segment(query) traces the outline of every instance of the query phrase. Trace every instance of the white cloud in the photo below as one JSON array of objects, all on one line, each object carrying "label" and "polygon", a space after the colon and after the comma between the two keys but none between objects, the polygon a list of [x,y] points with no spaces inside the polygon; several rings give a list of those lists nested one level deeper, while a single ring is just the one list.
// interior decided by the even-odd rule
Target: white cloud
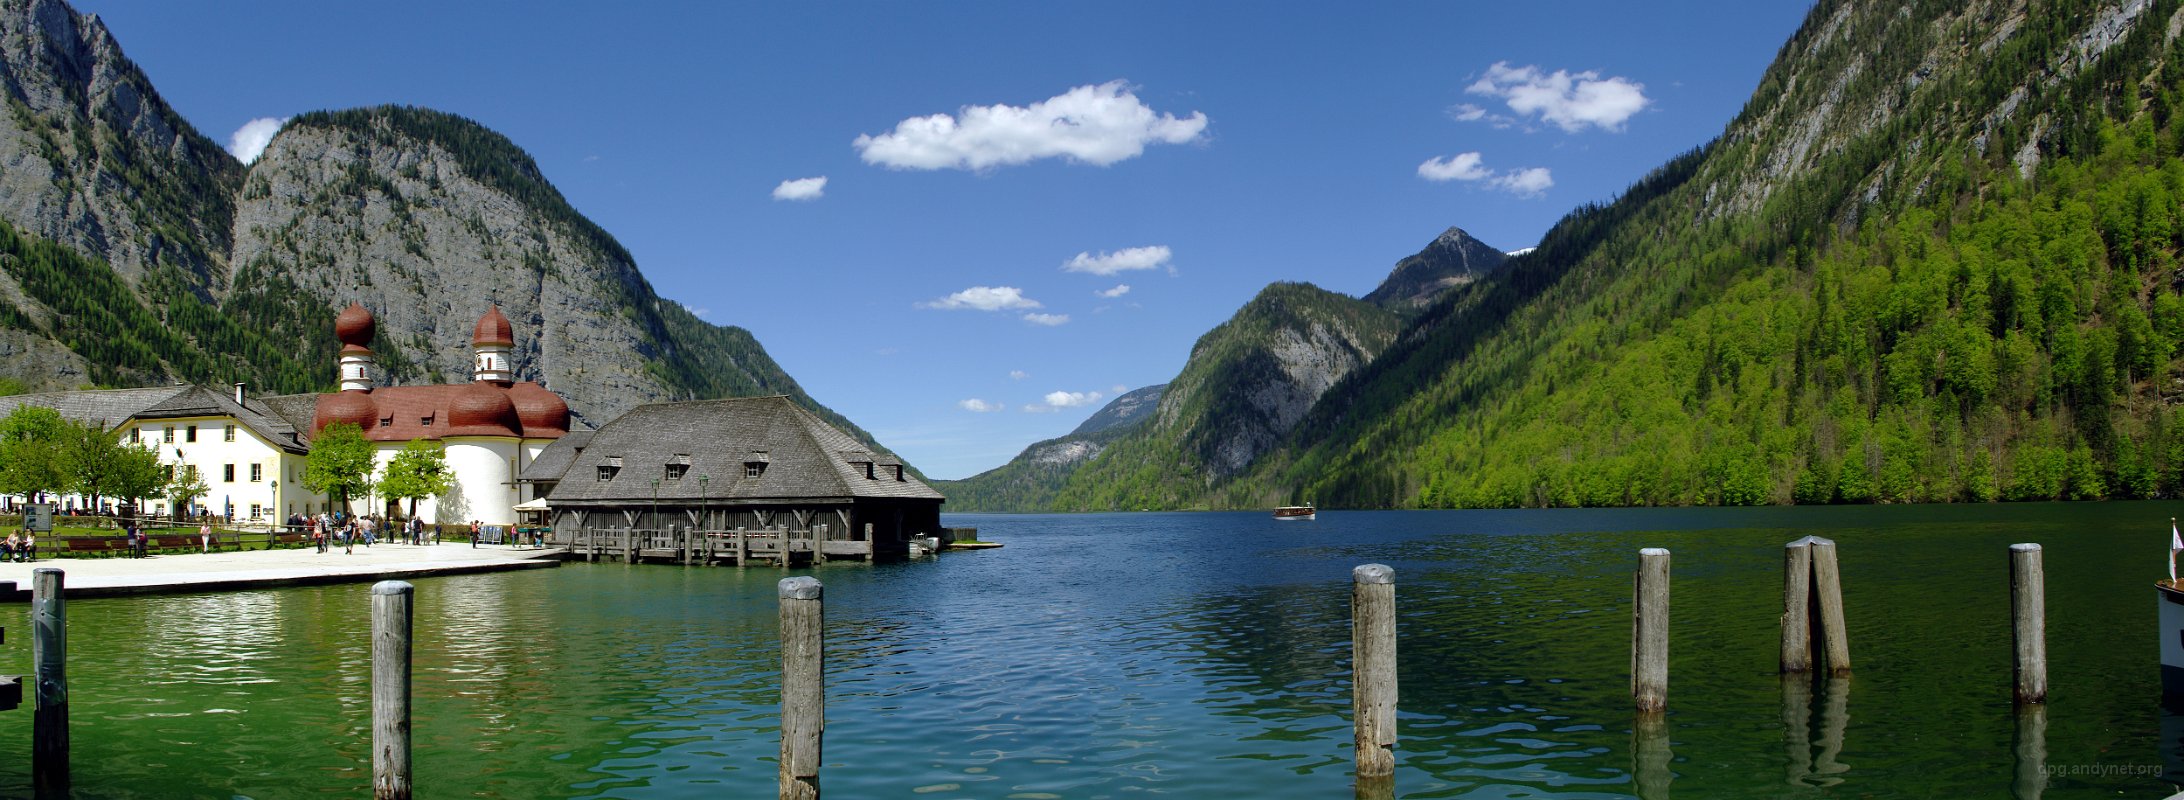
[{"label": "white cloud", "polygon": [[1013,370],[1009,373],[1009,377],[1014,380],[1022,380],[1028,377],[1030,374],[1022,370]]},{"label": "white cloud", "polygon": [[1063,271],[1085,273],[1102,276],[1110,276],[1126,271],[1154,269],[1168,264],[1173,256],[1169,247],[1162,245],[1154,245],[1101,253],[1081,252],[1062,265]]},{"label": "white cloud", "polygon": [[1482,157],[1476,152],[1465,152],[1454,156],[1430,158],[1417,167],[1417,174],[1427,180],[1437,182],[1451,181],[1482,182],[1487,186],[1507,191],[1527,199],[1540,198],[1553,184],[1550,171],[1543,167],[1522,168],[1505,173],[1499,173],[1484,166]]},{"label": "white cloud", "polygon": [[1128,392],[1128,387],[1121,384],[1116,384],[1110,388],[1115,394],[1119,395]]},{"label": "white cloud", "polygon": [[1025,321],[1034,324],[1051,327],[1066,324],[1070,319],[1068,314],[1027,313],[1021,317]]},{"label": "white cloud", "polygon": [[823,176],[782,181],[772,192],[772,198],[776,200],[805,201],[815,200],[822,197],[828,178]]},{"label": "white cloud", "polygon": [[1420,164],[1417,170],[1419,176],[1430,181],[1441,182],[1452,180],[1473,181],[1489,177],[1494,173],[1483,166],[1481,153],[1476,152],[1467,152],[1448,157],[1433,157]]},{"label": "white cloud", "polygon": [[1131,289],[1130,285],[1126,284],[1119,284],[1111,289],[1095,291],[1094,295],[1104,298],[1116,298],[1128,293]]},{"label": "white cloud", "polygon": [[1464,103],[1451,107],[1448,111],[1449,115],[1454,119],[1461,122],[1468,122],[1481,120],[1488,116],[1488,112],[1483,108],[1474,104]]},{"label": "white cloud", "polygon": [[1492,180],[1494,185],[1525,198],[1536,198],[1542,196],[1545,190],[1554,186],[1549,170],[1543,167],[1534,167],[1506,173]]},{"label": "white cloud", "polygon": [[261,117],[246,122],[231,135],[227,149],[232,155],[247,165],[257,160],[286,121],[286,118]]},{"label": "white cloud", "polygon": [[989,403],[980,399],[972,398],[959,401],[958,406],[962,409],[976,413],[985,413],[1001,411],[1006,407],[998,403]]},{"label": "white cloud", "polygon": [[1043,304],[1022,296],[1021,290],[1015,287],[997,287],[975,286],[940,299],[918,304],[920,307],[945,310],[970,310],[989,311],[1040,308]]},{"label": "white cloud", "polygon": [[1023,410],[1035,412],[1050,412],[1065,408],[1085,407],[1095,405],[1101,401],[1105,395],[1098,391],[1081,392],[1055,391],[1047,394],[1042,398],[1043,403],[1025,406]]},{"label": "white cloud", "polygon": [[[1486,75],[1466,88],[1467,93],[1501,98],[1519,117],[1535,116],[1570,133],[1576,133],[1588,126],[1618,132],[1629,118],[1645,108],[1651,102],[1643,93],[1643,85],[1618,76],[1603,79],[1597,71],[1573,73],[1561,69],[1548,74],[1535,66],[1512,67],[1506,62],[1497,62],[1488,68]],[[1476,107],[1458,106],[1453,112],[1460,120],[1469,121],[1490,117],[1482,110],[1466,119]]]},{"label": "white cloud", "polygon": [[1000,105],[964,107],[957,115],[938,114],[902,120],[891,133],[858,136],[853,145],[866,163],[892,168],[926,170],[951,169],[982,170],[1054,157],[1101,167],[1141,155],[1146,145],[1156,143],[1178,144],[1200,139],[1209,121],[1201,111],[1184,118],[1157,113],[1140,101],[1125,82],[1118,80],[1095,86],[1080,86],[1051,98],[1022,107]]}]

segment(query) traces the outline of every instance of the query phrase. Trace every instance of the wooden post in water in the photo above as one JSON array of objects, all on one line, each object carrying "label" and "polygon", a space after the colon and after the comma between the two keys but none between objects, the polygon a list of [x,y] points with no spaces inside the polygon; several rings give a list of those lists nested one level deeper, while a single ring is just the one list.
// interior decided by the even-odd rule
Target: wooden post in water
[{"label": "wooden post in water", "polygon": [[1781,622],[1781,638],[1780,673],[1806,673],[1811,667],[1812,616],[1810,603],[1812,563],[1811,536],[1787,543],[1784,552],[1784,610]]},{"label": "wooden post in water", "polygon": [[1829,674],[1837,677],[1851,674],[1851,668],[1841,582],[1835,541],[1819,537],[1810,537],[1812,541],[1813,580],[1821,625],[1821,635]]},{"label": "wooden post in water", "polygon": [[823,641],[823,585],[815,578],[803,576],[780,580],[778,584],[782,661],[781,709],[782,713],[779,770],[779,797],[783,800],[817,800],[820,796],[819,774],[824,723]]},{"label": "wooden post in water", "polygon": [[749,545],[745,529],[739,526],[735,531],[737,543],[736,558],[736,566],[741,567],[747,566],[749,557]]},{"label": "wooden post in water", "polygon": [[2045,624],[2043,559],[2041,544],[2021,543],[2010,546],[2010,561],[2014,656],[2013,669],[2015,702],[2020,705],[2044,703],[2048,688],[2044,633]]},{"label": "wooden post in water", "polygon": [[1355,763],[1360,796],[1369,794],[1368,782],[1392,780],[1397,732],[1395,715],[1398,702],[1395,591],[1392,568],[1381,564],[1366,564],[1353,568],[1352,607],[1353,714]]},{"label": "wooden post in water", "polygon": [[47,567],[33,570],[31,615],[35,705],[33,722],[32,769],[34,786],[40,796],[65,794],[70,781],[70,752],[66,668],[66,620],[63,570]]},{"label": "wooden post in water", "polygon": [[411,643],[414,588],[408,582],[389,580],[376,583],[371,591],[372,639],[372,707],[373,783],[375,800],[409,800],[412,796],[411,749]]},{"label": "wooden post in water", "polygon": [[1634,576],[1634,594],[1632,656],[1632,694],[1637,712],[1651,713],[1665,710],[1668,685],[1668,641],[1670,585],[1670,552],[1662,548],[1641,549],[1639,567]]}]

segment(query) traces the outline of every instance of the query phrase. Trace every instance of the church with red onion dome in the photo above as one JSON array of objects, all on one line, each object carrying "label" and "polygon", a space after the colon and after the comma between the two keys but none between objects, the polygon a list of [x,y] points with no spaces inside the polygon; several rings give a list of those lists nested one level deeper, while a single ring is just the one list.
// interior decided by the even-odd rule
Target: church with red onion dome
[{"label": "church with red onion dome", "polygon": [[570,432],[570,408],[561,396],[535,382],[515,380],[513,327],[496,304],[480,318],[473,332],[473,379],[470,383],[374,387],[371,375],[374,362],[370,344],[377,326],[369,310],[354,303],[336,317],[335,332],[342,345],[338,358],[340,392],[318,395],[310,431],[313,436],[332,423],[356,424],[377,447],[381,467],[413,439],[440,442],[456,485],[447,495],[418,501],[417,514],[431,523],[509,525],[517,521],[516,505],[534,498],[522,496],[533,490],[515,478],[548,445]]}]

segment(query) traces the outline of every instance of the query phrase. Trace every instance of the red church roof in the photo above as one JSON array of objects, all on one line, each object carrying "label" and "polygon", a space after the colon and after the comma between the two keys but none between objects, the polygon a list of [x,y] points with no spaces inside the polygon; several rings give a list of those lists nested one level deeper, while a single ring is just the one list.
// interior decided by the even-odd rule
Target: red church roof
[{"label": "red church roof", "polygon": [[[509,383],[482,383],[381,387],[369,390],[320,394],[312,427],[312,434],[337,421],[358,424],[368,440],[394,442],[464,436],[497,436],[555,440],[568,433],[568,407],[558,396],[534,382]],[[530,414],[519,413],[525,403],[533,407]]]}]

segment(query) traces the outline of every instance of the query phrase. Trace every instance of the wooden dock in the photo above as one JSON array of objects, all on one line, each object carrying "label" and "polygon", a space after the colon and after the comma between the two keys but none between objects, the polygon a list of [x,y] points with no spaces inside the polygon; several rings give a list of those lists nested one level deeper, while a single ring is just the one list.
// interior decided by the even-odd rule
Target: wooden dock
[{"label": "wooden dock", "polygon": [[822,537],[820,531],[777,528],[718,530],[697,530],[672,527],[664,530],[636,528],[580,529],[553,534],[548,545],[564,549],[571,559],[713,566],[764,566],[783,567],[818,564],[837,560],[874,561],[876,555],[873,541]]}]

